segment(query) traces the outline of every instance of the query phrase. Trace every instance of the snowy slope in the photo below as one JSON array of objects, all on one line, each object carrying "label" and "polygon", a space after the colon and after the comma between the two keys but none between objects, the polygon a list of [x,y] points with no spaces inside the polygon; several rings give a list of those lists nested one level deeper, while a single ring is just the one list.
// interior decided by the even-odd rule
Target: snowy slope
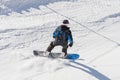
[{"label": "snowy slope", "polygon": [[42,5],[47,5],[47,4],[56,2],[61,1],[75,1],[73,0],[1,0],[0,3],[0,11],[1,9],[0,14],[5,15],[3,14],[7,15],[12,12],[17,12],[22,13],[22,11],[28,11],[29,12],[28,8],[29,10],[31,8],[35,8],[39,9],[39,6]]},{"label": "snowy slope", "polygon": [[[120,1],[118,0],[60,0],[62,1],[56,0],[42,0],[44,1],[38,0],[1,0],[0,3],[0,11],[1,9],[0,16],[0,80],[120,80],[120,65],[119,61],[120,43],[120,36],[119,38],[120,30]],[[77,53],[81,55],[82,60],[71,61],[62,59],[51,59],[39,57],[34,57],[31,52],[36,49],[39,50],[46,50],[47,47],[52,40],[52,34],[56,27],[61,24],[63,19],[69,19],[70,23],[69,27],[71,28],[73,35],[74,40],[74,44],[72,48],[68,48],[68,53],[73,53],[71,52]],[[61,47],[55,47],[53,51],[61,51]]]}]

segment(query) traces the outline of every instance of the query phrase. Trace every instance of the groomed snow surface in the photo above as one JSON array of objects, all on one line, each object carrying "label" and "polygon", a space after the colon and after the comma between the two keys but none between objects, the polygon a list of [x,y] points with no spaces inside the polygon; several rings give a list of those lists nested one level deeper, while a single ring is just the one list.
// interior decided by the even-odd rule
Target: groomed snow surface
[{"label": "groomed snow surface", "polygon": [[[119,38],[120,30],[120,0],[1,0],[0,3],[0,80],[120,80],[120,57],[120,36]],[[69,26],[71,30],[73,35],[74,43],[73,47],[68,48],[68,53],[75,53],[80,54],[80,60],[71,61],[66,59],[52,59],[41,57],[34,57],[32,51],[35,50],[45,50],[53,39],[52,38],[53,31],[61,24],[63,19],[68,19],[70,22]],[[58,46],[53,49],[53,52],[61,52],[61,46]]]}]

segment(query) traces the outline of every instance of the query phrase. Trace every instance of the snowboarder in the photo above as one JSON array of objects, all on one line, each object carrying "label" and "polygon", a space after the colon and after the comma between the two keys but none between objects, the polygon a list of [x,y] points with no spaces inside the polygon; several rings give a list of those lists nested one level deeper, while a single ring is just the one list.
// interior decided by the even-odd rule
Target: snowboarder
[{"label": "snowboarder", "polygon": [[59,45],[62,46],[62,53],[61,57],[65,57],[67,54],[67,49],[70,45],[71,48],[73,44],[73,40],[72,35],[70,28],[66,25],[70,23],[69,22],[68,20],[63,20],[63,24],[57,27],[53,34],[53,37],[55,40],[51,42],[45,53],[45,55],[49,55],[54,47]]}]

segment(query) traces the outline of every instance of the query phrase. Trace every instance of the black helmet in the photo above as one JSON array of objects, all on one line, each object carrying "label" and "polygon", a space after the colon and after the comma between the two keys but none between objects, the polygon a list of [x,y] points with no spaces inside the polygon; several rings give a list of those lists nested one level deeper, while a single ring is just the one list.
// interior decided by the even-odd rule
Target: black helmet
[{"label": "black helmet", "polygon": [[63,24],[69,24],[69,21],[67,20],[63,20]]}]

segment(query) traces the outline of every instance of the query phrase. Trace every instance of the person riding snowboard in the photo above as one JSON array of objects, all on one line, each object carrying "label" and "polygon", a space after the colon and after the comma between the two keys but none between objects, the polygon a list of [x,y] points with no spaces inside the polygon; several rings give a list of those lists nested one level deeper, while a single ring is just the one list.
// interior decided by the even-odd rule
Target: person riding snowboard
[{"label": "person riding snowboard", "polygon": [[65,57],[67,54],[67,49],[70,45],[71,48],[73,44],[73,40],[72,35],[70,28],[66,25],[70,23],[69,22],[68,20],[63,20],[63,24],[57,27],[53,34],[53,37],[55,40],[51,42],[47,49],[45,53],[45,55],[49,55],[54,47],[59,45],[62,46],[62,53],[61,57]]}]

